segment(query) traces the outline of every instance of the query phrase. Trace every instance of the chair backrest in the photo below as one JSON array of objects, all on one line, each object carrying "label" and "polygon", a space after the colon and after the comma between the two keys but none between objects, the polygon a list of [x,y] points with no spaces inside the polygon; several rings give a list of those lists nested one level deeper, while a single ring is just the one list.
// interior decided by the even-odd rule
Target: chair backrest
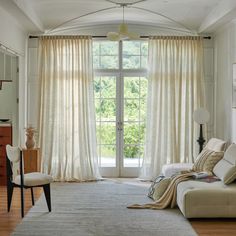
[{"label": "chair backrest", "polygon": [[10,160],[10,165],[7,165],[11,168],[11,172],[10,172],[12,175],[12,180],[14,180],[16,176],[20,174],[20,161],[21,149],[20,151],[19,147],[13,147],[10,145],[6,145],[6,151],[9,162]]}]

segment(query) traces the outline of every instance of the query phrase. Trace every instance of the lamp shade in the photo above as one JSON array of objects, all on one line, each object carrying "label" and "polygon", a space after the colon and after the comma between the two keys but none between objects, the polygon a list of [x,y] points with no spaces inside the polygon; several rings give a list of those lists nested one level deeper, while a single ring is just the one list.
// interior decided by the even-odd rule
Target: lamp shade
[{"label": "lamp shade", "polygon": [[204,124],[208,122],[210,117],[210,115],[208,111],[204,108],[199,108],[195,110],[193,114],[193,117],[194,121],[198,123],[199,124]]}]

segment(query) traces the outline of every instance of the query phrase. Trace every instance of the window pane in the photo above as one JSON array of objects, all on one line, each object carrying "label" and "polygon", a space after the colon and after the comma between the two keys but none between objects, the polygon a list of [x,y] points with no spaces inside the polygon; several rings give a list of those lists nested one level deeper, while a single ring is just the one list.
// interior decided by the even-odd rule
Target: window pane
[{"label": "window pane", "polygon": [[104,98],[116,98],[116,77],[101,77],[101,97]]},{"label": "window pane", "polygon": [[125,146],[124,148],[124,152],[123,154],[124,158],[124,167],[140,167],[140,163],[139,156],[140,150],[139,145],[136,145],[132,146]]},{"label": "window pane", "polygon": [[140,131],[139,129],[140,135],[140,143],[144,144],[145,138],[146,129],[145,124],[143,121],[141,124],[140,122]]},{"label": "window pane", "polygon": [[100,50],[101,55],[118,55],[118,42],[112,42],[109,41],[105,42],[101,42],[101,49],[100,47],[101,52]]},{"label": "window pane", "polygon": [[95,113],[96,117],[96,121],[100,121],[101,109],[101,100],[99,99],[95,99],[95,109],[96,115]]},{"label": "window pane", "polygon": [[99,55],[99,42],[93,42],[93,55]]},{"label": "window pane", "polygon": [[124,148],[124,157],[127,158],[139,158],[139,145],[126,145]]},{"label": "window pane", "polygon": [[140,77],[140,97],[142,98],[146,98],[147,94],[148,85],[148,81],[147,78],[143,77]]},{"label": "window pane", "polygon": [[138,121],[139,119],[139,99],[125,99],[124,102],[124,120],[127,121]]},{"label": "window pane", "polygon": [[94,94],[95,98],[100,98],[101,85],[100,82],[100,77],[95,77],[94,80]]},{"label": "window pane", "polygon": [[139,98],[139,77],[125,77],[124,80],[124,98]]},{"label": "window pane", "polygon": [[100,67],[99,62],[99,56],[93,56],[93,67],[94,69],[98,69]]},{"label": "window pane", "polygon": [[147,56],[141,56],[141,68],[147,68],[147,60],[148,60]]},{"label": "window pane", "polygon": [[148,43],[146,42],[142,42],[141,45],[141,54],[144,55],[148,55]]},{"label": "window pane", "polygon": [[147,109],[146,104],[146,102],[147,104],[146,99],[140,99],[140,121],[145,121],[146,119],[146,113]]},{"label": "window pane", "polygon": [[100,112],[101,121],[115,121],[116,119],[116,108],[115,99],[101,99],[100,107],[99,114]]},{"label": "window pane", "polygon": [[101,142],[101,135],[100,137],[101,131],[100,122],[96,122],[96,132],[97,144],[100,144]]},{"label": "window pane", "polygon": [[138,122],[130,123],[125,122],[124,125],[124,143],[125,145],[130,144],[128,145],[133,144],[138,144],[139,142],[139,124]]},{"label": "window pane", "polygon": [[118,56],[101,56],[100,61],[101,61],[100,68],[101,69],[118,69]]},{"label": "window pane", "polygon": [[115,144],[116,142],[116,128],[115,123],[111,122],[110,123],[108,122],[101,122],[100,125],[100,141],[101,139],[100,143],[103,144]]},{"label": "window pane", "polygon": [[116,165],[116,158],[115,160],[116,153],[116,149],[115,145],[102,145],[100,146],[101,150],[101,167],[115,167]]},{"label": "window pane", "polygon": [[140,42],[138,41],[123,41],[123,55],[140,55]]},{"label": "window pane", "polygon": [[124,55],[123,58],[123,68],[126,69],[136,69],[140,68],[140,56],[132,56]]}]

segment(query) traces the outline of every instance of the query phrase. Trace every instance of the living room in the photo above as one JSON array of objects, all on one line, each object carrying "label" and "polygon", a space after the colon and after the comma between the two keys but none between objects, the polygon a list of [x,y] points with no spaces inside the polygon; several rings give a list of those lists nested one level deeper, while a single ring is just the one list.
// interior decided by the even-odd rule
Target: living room
[{"label": "living room", "polygon": [[[127,206],[132,204],[153,202],[150,198],[141,203],[136,195],[147,195],[150,180],[158,176],[164,164],[193,162],[197,159],[199,148],[199,123],[194,121],[193,112],[203,106],[209,116],[203,127],[204,147],[212,137],[226,141],[228,146],[236,141],[236,93],[233,86],[236,73],[236,47],[235,43],[236,27],[236,2],[232,0],[158,0],[135,1],[112,0],[86,1],[79,0],[65,1],[47,0],[43,1],[31,0],[1,0],[0,5],[0,44],[5,68],[0,81],[0,119],[10,119],[10,122],[2,122],[3,127],[10,123],[12,130],[12,139],[10,144],[23,148],[24,155],[34,155],[38,157],[37,170],[52,177],[55,182],[51,184],[52,197],[52,212],[48,213],[42,190],[35,190],[35,198],[40,200],[32,208],[30,190],[25,191],[25,213],[23,221],[20,214],[21,202],[20,189],[14,190],[11,211],[7,213],[7,196],[6,187],[0,187],[1,197],[0,210],[2,222],[10,227],[7,231],[4,225],[0,224],[0,234],[10,235],[20,222],[24,223],[41,212],[55,218],[53,211],[68,211],[57,206],[55,195],[65,197],[58,189],[62,183],[61,189],[70,189],[66,183],[102,179],[98,183],[102,190],[107,191],[101,182],[112,181],[117,184],[129,185],[128,190],[134,190],[134,200],[126,202]],[[198,235],[233,235],[236,231],[234,218],[218,219],[213,217],[207,219],[189,220]],[[154,60],[166,61],[165,57],[160,59],[155,53],[157,49],[164,50],[167,40],[174,49],[176,44],[187,45],[191,41],[195,42],[183,49],[187,56],[180,54],[170,63],[163,64],[161,71],[166,77],[168,82],[159,85],[149,79],[150,74],[160,74]],[[93,66],[93,81],[88,85],[80,86],[78,81],[72,78],[87,74]],[[62,56],[80,48],[84,50],[80,57],[66,57],[65,61],[56,58],[52,63],[53,56],[62,51]],[[27,149],[25,144],[30,135],[31,127],[35,136],[34,150]],[[112,228],[109,234],[98,227],[98,233],[90,231],[91,235],[116,235]],[[171,85],[172,71],[168,71],[172,64],[175,68],[182,67],[174,72],[175,82]],[[192,57],[198,62],[186,65],[182,61]],[[184,224],[186,235],[192,230],[188,220]],[[143,211],[127,209],[136,217]],[[93,189],[82,187],[87,194],[91,193],[96,194]],[[58,82],[49,80],[49,73],[58,78]],[[82,73],[76,71],[68,72],[77,66],[81,67]],[[76,235],[88,235],[88,231],[78,231]],[[27,235],[33,235],[33,223]],[[7,60],[12,62],[8,74]],[[113,224],[107,218],[103,224]],[[23,234],[20,227],[15,235]],[[62,63],[58,69],[54,68],[57,63]],[[118,234],[130,235],[121,230]],[[135,234],[130,227],[127,220],[127,228]],[[141,187],[140,194],[134,187]],[[86,205],[86,200],[82,199],[80,203]],[[159,214],[159,210],[147,214]],[[70,83],[63,81],[68,76]],[[116,187],[122,193],[127,191]],[[76,204],[67,208],[77,208]],[[57,52],[51,50],[57,46]],[[165,235],[162,230],[158,235]],[[82,161],[80,156],[86,156]],[[71,201],[77,201],[71,196]],[[170,217],[167,221],[175,220]],[[228,232],[226,225],[230,225]],[[9,80],[7,74],[12,76]],[[62,115],[65,110],[69,112]],[[28,227],[26,222],[24,230]],[[105,200],[105,196],[100,197]]]}]

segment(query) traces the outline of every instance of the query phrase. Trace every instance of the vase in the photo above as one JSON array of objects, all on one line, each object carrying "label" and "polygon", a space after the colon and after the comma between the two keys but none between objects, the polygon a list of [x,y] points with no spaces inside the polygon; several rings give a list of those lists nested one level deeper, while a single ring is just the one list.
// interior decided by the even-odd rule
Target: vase
[{"label": "vase", "polygon": [[25,144],[27,149],[33,149],[35,145],[35,141],[33,137],[28,137],[27,135],[27,139]]}]

